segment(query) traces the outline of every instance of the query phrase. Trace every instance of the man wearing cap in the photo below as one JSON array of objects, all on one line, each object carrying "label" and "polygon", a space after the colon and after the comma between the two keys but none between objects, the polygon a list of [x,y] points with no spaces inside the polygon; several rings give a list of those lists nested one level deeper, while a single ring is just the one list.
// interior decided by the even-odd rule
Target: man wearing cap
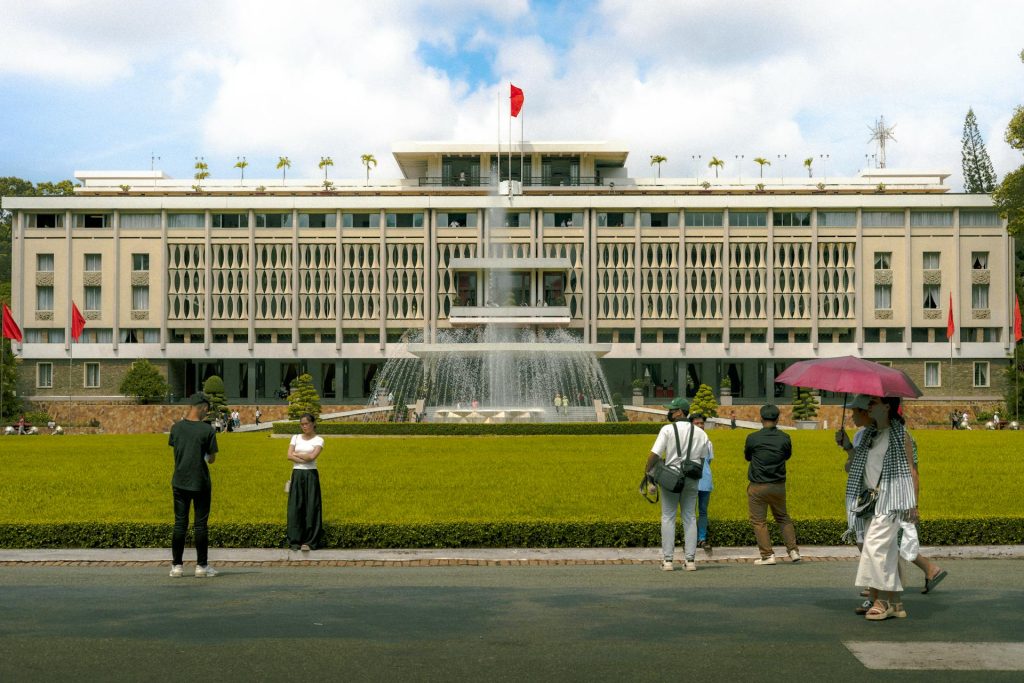
[{"label": "man wearing cap", "polygon": [[760,566],[777,564],[766,524],[767,510],[770,506],[774,518],[780,528],[790,559],[798,563],[800,559],[794,527],[786,509],[786,461],[791,457],[792,447],[790,437],[776,427],[780,412],[776,405],[766,404],[759,409],[763,428],[747,437],[744,451],[746,460],[750,463],[748,470],[748,509],[761,557],[753,563]]},{"label": "man wearing cap", "polygon": [[207,526],[211,504],[211,483],[208,465],[214,462],[218,449],[214,429],[207,423],[203,421],[209,409],[209,398],[201,392],[192,395],[189,399],[189,414],[184,419],[174,424],[170,430],[169,443],[174,453],[174,469],[172,480],[175,519],[172,540],[172,565],[170,576],[175,579],[183,575],[183,556],[188,525],[190,507],[194,508],[194,537],[197,556],[196,577],[202,578],[215,576],[217,572],[208,564],[208,530]]},{"label": "man wearing cap", "polygon": [[[708,456],[709,439],[703,430],[692,425],[686,420],[690,405],[686,398],[678,397],[666,406],[669,423],[661,429],[649,455],[644,471],[650,472],[657,460],[663,457],[667,467],[677,472],[681,470],[683,460],[687,455],[687,444],[690,443],[688,458],[698,463]],[[695,559],[697,540],[697,526],[695,508],[698,495],[699,480],[687,477],[681,492],[675,492],[662,488],[660,493],[661,511],[661,535],[663,558],[662,570],[669,571],[674,569],[675,536],[677,509],[681,507],[684,527],[685,570],[696,571]],[[648,489],[654,494],[652,483]]]}]

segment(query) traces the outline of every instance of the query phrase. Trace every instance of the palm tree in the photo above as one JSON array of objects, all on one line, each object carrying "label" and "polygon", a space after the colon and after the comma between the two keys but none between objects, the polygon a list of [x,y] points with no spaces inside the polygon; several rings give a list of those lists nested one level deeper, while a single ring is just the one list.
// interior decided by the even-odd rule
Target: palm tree
[{"label": "palm tree", "polygon": [[368,187],[369,181],[369,174],[371,166],[376,167],[377,161],[374,155],[369,153],[367,154],[361,154],[361,163],[365,166],[366,170],[366,184]]},{"label": "palm tree", "polygon": [[286,173],[287,169],[291,167],[291,162],[289,158],[284,156],[280,156],[276,168],[282,170],[282,178],[283,184],[286,180]]},{"label": "palm tree", "polygon": [[201,181],[209,177],[210,175],[207,164],[202,157],[196,157],[196,162],[194,166],[196,172],[194,175],[194,179]]},{"label": "palm tree", "polygon": [[240,169],[241,173],[241,182],[244,182],[244,169],[249,165],[245,158],[245,156],[238,157],[238,160],[234,166],[234,167]]},{"label": "palm tree", "polygon": [[657,165],[657,177],[660,178],[660,170],[661,164],[668,161],[667,157],[660,155],[652,155],[650,158],[651,165]]},{"label": "palm tree", "polygon": [[762,157],[758,157],[754,159],[755,163],[759,164],[760,170],[760,177],[763,178],[763,167],[766,165],[771,165],[771,162],[767,159]]},{"label": "palm tree", "polygon": [[808,172],[808,177],[812,177],[813,157],[807,157],[803,162],[804,167],[806,167]]},{"label": "palm tree", "polygon": [[714,155],[708,165],[709,168],[714,168],[716,180],[718,177],[719,168],[724,168],[725,162]]},{"label": "palm tree", "polygon": [[328,167],[335,165],[333,161],[330,156],[322,156],[318,165],[322,169],[324,170],[325,176],[325,182],[327,179]]}]

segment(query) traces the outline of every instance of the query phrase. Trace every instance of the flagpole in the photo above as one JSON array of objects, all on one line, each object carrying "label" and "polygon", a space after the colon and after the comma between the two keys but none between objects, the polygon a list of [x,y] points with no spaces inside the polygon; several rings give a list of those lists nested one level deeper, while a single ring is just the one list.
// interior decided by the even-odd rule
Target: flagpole
[{"label": "flagpole", "polygon": [[511,180],[512,160],[512,127],[511,104],[511,89],[512,85],[509,81],[510,103],[509,132],[509,141],[510,141],[508,154],[509,162],[509,196],[512,192]]},{"label": "flagpole", "polygon": [[70,341],[69,350],[69,365],[68,388],[68,428],[70,429],[72,425],[72,384],[73,362],[73,349],[74,341],[73,337]]},{"label": "flagpole", "polygon": [[500,188],[501,176],[500,172],[501,152],[501,105],[502,97],[501,88],[499,85],[498,111],[497,128],[498,137],[497,158],[496,170],[497,178],[497,184]]}]

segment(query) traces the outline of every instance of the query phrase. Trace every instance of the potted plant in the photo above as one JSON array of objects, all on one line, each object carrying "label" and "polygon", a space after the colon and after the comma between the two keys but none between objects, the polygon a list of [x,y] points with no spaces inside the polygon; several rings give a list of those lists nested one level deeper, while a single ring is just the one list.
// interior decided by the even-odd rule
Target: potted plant
[{"label": "potted plant", "polygon": [[886,187],[885,183],[878,183],[878,184],[874,190],[878,193],[883,193],[886,191]]},{"label": "potted plant", "polygon": [[826,186],[824,182],[820,182],[815,185],[817,192],[824,192],[826,188]]},{"label": "potted plant", "polygon": [[700,184],[700,185],[704,191],[710,191],[711,187],[711,183],[709,181],[705,181]]},{"label": "potted plant", "polygon": [[727,406],[732,405],[731,380],[728,375],[721,377],[719,387],[720,385],[720,402],[722,406]]},{"label": "potted plant", "polygon": [[636,406],[643,406],[644,404],[643,391],[647,384],[647,381],[643,378],[637,378],[632,381],[632,404]]},{"label": "potted plant", "polygon": [[818,421],[815,419],[818,413],[818,405],[811,391],[805,388],[796,388],[793,404],[793,416],[798,429],[818,429]]},{"label": "potted plant", "polygon": [[765,184],[763,183],[757,183],[755,186],[755,191],[758,193],[764,193],[765,191]]}]

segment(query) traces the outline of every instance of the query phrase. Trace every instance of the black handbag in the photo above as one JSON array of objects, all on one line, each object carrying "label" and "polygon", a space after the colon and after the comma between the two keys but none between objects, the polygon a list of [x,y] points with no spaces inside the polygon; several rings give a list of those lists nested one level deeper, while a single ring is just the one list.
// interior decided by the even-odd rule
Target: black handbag
[{"label": "black handbag", "polygon": [[859,494],[851,508],[856,517],[863,519],[867,519],[873,516],[879,494],[881,475],[881,471],[875,487],[866,489]]},{"label": "black handbag", "polygon": [[[659,458],[648,473],[648,477],[665,490],[678,493],[683,490],[686,478],[700,478],[703,468],[703,462],[695,463],[689,460],[689,456],[692,445],[693,428],[690,429],[687,446],[680,471],[673,470],[665,464],[664,460]],[[682,453],[677,426],[673,423],[678,452]],[[688,465],[696,465],[698,474],[694,477],[692,470]]]}]

